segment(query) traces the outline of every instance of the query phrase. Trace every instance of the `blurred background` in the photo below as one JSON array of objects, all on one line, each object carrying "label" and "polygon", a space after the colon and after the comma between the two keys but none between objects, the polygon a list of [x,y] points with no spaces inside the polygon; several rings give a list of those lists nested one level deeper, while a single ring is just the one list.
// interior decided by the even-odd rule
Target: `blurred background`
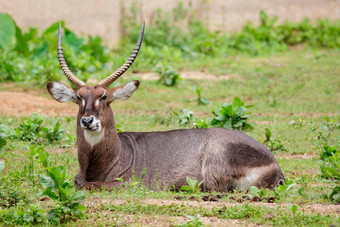
[{"label": "blurred background", "polygon": [[0,0],[0,12],[10,14],[21,28],[26,29],[30,27],[38,27],[44,30],[56,21],[63,20],[66,22],[68,27],[78,35],[89,35],[100,36],[104,38],[107,44],[111,46],[117,42],[122,32],[120,21],[124,15],[132,7],[134,7],[139,21],[146,20],[147,24],[155,19],[160,9],[166,12],[170,12],[180,4],[190,12],[182,18],[188,20],[193,17],[199,19],[212,30],[229,31],[240,30],[249,20],[256,25],[260,24],[259,15],[260,10],[264,10],[269,16],[278,16],[280,22],[287,20],[297,22],[308,16],[313,22],[318,18],[323,18],[327,17],[331,20],[335,20],[340,18],[340,0],[334,0],[237,0],[199,0],[195,1],[189,0],[122,0],[74,0],[70,1],[66,0],[43,0],[45,1],[33,0],[29,1],[25,0]]},{"label": "blurred background", "polygon": [[232,73],[229,66],[221,69],[233,59],[227,57],[241,55],[260,56],[266,54],[279,53],[292,49],[317,48],[340,49],[340,0],[264,0],[260,1],[252,0],[237,1],[233,0],[166,1],[162,0],[156,1],[128,0],[124,1],[64,0],[29,1],[19,0],[8,1],[0,0],[0,81],[35,81],[42,86],[48,80],[63,80],[56,58],[56,53],[58,22],[62,21],[64,50],[70,69],[85,81],[91,80],[96,82],[122,65],[133,49],[138,37],[142,20],[146,20],[146,27],[142,50],[137,60],[127,74],[152,71],[159,73],[175,69],[181,71],[194,71],[207,72],[217,75]]}]

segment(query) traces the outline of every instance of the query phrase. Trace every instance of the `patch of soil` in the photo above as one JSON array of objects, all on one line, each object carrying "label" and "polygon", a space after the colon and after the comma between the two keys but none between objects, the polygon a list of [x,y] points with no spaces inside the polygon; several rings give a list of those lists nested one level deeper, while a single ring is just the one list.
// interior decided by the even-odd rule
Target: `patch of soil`
[{"label": "patch of soil", "polygon": [[306,113],[295,113],[289,112],[291,113],[282,113],[278,114],[272,113],[259,113],[258,116],[282,116],[280,117],[293,116],[310,117],[320,117],[324,116],[335,117],[339,115],[339,113],[312,113],[314,112]]},{"label": "patch of soil", "polygon": [[[158,215],[157,216],[151,215],[140,216],[136,217],[136,215],[127,215],[125,214],[120,216],[124,220],[124,224],[136,226],[136,224],[142,226],[173,226],[177,224],[182,224],[187,222],[191,220],[187,217],[181,216]],[[232,220],[222,219],[215,217],[201,217],[200,216],[199,221],[203,223],[204,226],[222,226],[257,226],[256,224],[248,223],[242,220]]]},{"label": "patch of soil", "polygon": [[[167,200],[151,199],[147,199],[142,201],[141,200],[141,204],[149,205],[150,204],[165,205],[178,204],[182,205],[182,204],[190,206],[200,206],[211,209],[213,208],[226,206],[227,207],[231,207],[239,205],[240,203],[225,202],[207,201],[181,201]],[[302,209],[308,214],[319,213],[324,215],[329,214],[335,214],[339,215],[340,213],[340,206],[338,205],[315,204],[311,204],[309,205],[301,205],[302,207],[298,210]],[[250,203],[255,206],[263,206],[267,207],[274,208],[276,209],[278,206],[285,207],[292,205],[293,204],[279,204],[264,202],[250,202],[244,201],[243,204]]]},{"label": "patch of soil", "polygon": [[41,97],[25,93],[16,92],[0,91],[0,114],[18,117],[31,115],[33,113],[44,115],[59,116],[76,116],[78,110],[76,105],[72,105],[72,103],[59,103],[55,100],[53,98],[49,98]]},{"label": "patch of soil", "polygon": [[258,121],[256,120],[252,122],[255,122],[253,123],[260,125],[264,125],[277,124],[277,122],[273,121]]},{"label": "patch of soil", "polygon": [[277,158],[294,159],[309,159],[318,158],[319,156],[320,155],[314,154],[307,154],[309,153],[301,154],[293,154],[283,153],[279,153],[275,155]]},{"label": "patch of soil", "polygon": [[[245,199],[240,203],[233,202],[211,201],[197,201],[193,200],[185,201],[174,200],[164,199],[147,199],[139,201],[141,205],[145,206],[154,204],[158,206],[167,205],[167,206],[172,205],[185,205],[193,207],[203,207],[209,209],[215,208],[232,207],[237,206],[243,204],[250,204],[256,206],[264,206],[269,208],[278,209],[287,209],[285,208],[294,204],[286,203],[273,203],[266,199],[261,202],[254,202]],[[312,214],[319,213],[323,215],[340,215],[340,205],[318,204],[307,204],[303,205],[299,204],[300,207],[298,211],[304,210],[306,214]],[[86,201],[86,206],[97,206],[100,204],[110,204],[119,205],[124,204],[129,202],[125,200],[92,199],[91,201]]]},{"label": "patch of soil", "polygon": [[72,154],[76,155],[77,153],[77,148],[75,147],[71,147],[73,148],[59,148],[51,149],[47,148],[46,150],[50,153],[61,153],[70,152]]},{"label": "patch of soil", "polygon": [[[117,222],[121,225],[125,224],[130,225],[136,225],[136,224],[144,226],[173,226],[176,224],[185,223],[191,220],[184,216],[157,215],[130,215],[125,213],[123,214],[115,214],[119,216]],[[215,217],[200,217],[199,220],[206,226],[256,226],[256,224],[250,223],[243,220],[234,219],[232,220],[223,219]],[[98,199],[91,199],[91,201],[86,201],[85,204],[88,208],[88,212],[97,212],[100,206],[112,204],[117,205],[128,203],[127,201],[123,200],[112,200],[102,199],[96,198]],[[143,206],[155,204],[160,206],[163,205],[167,205],[176,204],[176,201],[172,201],[175,203],[171,203],[171,200],[149,199],[139,201]],[[101,212],[108,213],[112,211],[110,211],[106,210]],[[182,204],[186,204],[184,200]],[[188,204],[190,206],[192,204]]]}]

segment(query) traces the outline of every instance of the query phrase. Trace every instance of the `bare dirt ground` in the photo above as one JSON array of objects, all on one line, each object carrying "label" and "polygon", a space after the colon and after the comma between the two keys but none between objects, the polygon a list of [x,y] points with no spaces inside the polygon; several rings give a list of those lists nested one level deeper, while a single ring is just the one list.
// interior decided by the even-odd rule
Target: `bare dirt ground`
[{"label": "bare dirt ground", "polygon": [[[261,202],[254,202],[246,201],[242,203],[224,202],[218,201],[214,202],[202,201],[183,201],[163,199],[145,199],[137,201],[143,206],[152,205],[162,206],[163,205],[169,206],[170,205],[183,205],[191,207],[202,207],[207,209],[228,207],[232,207],[244,204],[250,204],[256,206],[263,206],[275,209],[285,209],[292,204],[280,204]],[[131,221],[130,225],[137,222],[145,225],[149,225],[152,223],[153,226],[171,226],[176,223],[183,223],[188,221],[189,219],[185,217],[178,217],[163,215],[152,216],[152,215],[142,216],[138,216],[137,221],[135,216],[124,215],[123,219],[126,224],[129,224],[129,220]],[[331,214],[332,215],[340,215],[340,205],[311,204],[307,204],[305,205],[301,205],[298,212],[302,211],[307,214],[315,214],[319,213],[323,215]],[[204,225],[213,226],[254,226],[257,224],[247,222],[243,220],[228,220],[215,217],[200,217],[199,221],[202,221]],[[126,200],[104,200],[99,198],[86,201],[86,206],[91,210],[95,211],[102,205],[107,205],[111,204],[116,206],[128,203]],[[271,218],[273,214],[268,213],[265,218]]]},{"label": "bare dirt ground", "polygon": [[0,114],[8,116],[13,116],[17,117],[28,116],[34,113],[45,115],[58,116],[76,116],[77,112],[77,107],[69,103],[58,104],[54,99],[42,97],[26,93],[20,92],[16,92],[0,91]]},{"label": "bare dirt ground", "polygon": [[[8,116],[12,116],[19,117],[28,116],[34,113],[45,115],[56,116],[76,116],[77,111],[77,107],[69,103],[58,104],[53,98],[48,97],[48,98],[36,95],[25,90],[23,91],[16,91],[12,92],[8,91],[0,91],[0,114]],[[202,79],[215,80],[227,80],[231,78],[238,77],[242,76],[234,74],[222,75],[215,75],[205,72],[182,72],[180,76],[184,79],[194,79],[198,80]],[[155,73],[149,72],[147,73],[143,73],[131,74],[135,77],[141,78],[141,80],[158,80],[159,76]],[[98,81],[92,80],[88,84],[94,84],[98,83]],[[6,85],[6,84],[1,87],[11,87],[11,85]]]},{"label": "bare dirt ground", "polygon": [[[71,103],[59,103],[51,97],[45,97],[41,96],[41,93],[36,94],[31,91],[29,92],[24,90],[22,91],[0,91],[0,114],[8,116],[13,116],[18,117],[29,116],[33,113],[44,115],[57,116],[65,116],[72,117],[76,116],[78,110],[76,105],[74,105]],[[185,72],[181,74],[183,79],[200,79],[223,80],[227,80],[234,77],[241,77],[238,75],[230,75],[218,76],[211,74],[202,72],[197,73],[189,72]],[[283,113],[279,116],[293,116],[309,117],[332,116],[338,116],[338,113]],[[153,73],[138,73],[133,76],[139,77],[143,80],[154,80],[159,78]],[[275,122],[269,121],[255,121],[258,125],[275,124]],[[275,115],[266,113],[264,114],[259,114],[259,116],[271,116]],[[196,116],[201,116],[205,115],[205,113],[196,112]],[[97,81],[93,81],[90,83],[94,83]]]},{"label": "bare dirt ground", "polygon": [[[218,202],[200,201],[180,201],[174,200],[154,199],[148,199],[140,201],[141,205],[150,205],[154,204],[159,206],[164,205],[172,205],[174,204],[179,205],[183,204],[187,206],[198,207],[202,207],[210,209],[220,207],[220,208],[225,207],[233,207],[239,205],[232,202],[222,202],[216,201]],[[304,210],[306,214],[319,213],[324,215],[329,214],[336,214],[340,215],[340,206],[338,205],[313,204],[308,205],[302,205],[302,209]],[[265,206],[271,208],[276,208],[279,204],[262,202],[251,202],[247,201],[239,204],[249,204],[256,206]],[[113,200],[113,204],[117,205],[122,204],[128,202],[124,200]],[[281,206],[280,209],[283,209],[291,204],[280,204]]]}]

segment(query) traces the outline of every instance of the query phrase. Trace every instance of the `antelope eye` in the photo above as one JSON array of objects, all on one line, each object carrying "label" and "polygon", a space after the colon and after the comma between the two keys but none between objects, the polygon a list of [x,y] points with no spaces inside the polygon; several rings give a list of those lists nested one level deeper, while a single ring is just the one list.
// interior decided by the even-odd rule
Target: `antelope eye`
[{"label": "antelope eye", "polygon": [[100,100],[106,100],[107,98],[107,96],[105,95],[101,97]]},{"label": "antelope eye", "polygon": [[80,96],[77,96],[78,101],[81,101],[82,100]]}]

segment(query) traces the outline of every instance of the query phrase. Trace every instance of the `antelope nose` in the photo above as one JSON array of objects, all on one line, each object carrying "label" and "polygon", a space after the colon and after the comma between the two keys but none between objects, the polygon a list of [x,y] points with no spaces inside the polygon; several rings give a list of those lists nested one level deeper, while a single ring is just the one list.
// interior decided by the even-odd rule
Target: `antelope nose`
[{"label": "antelope nose", "polygon": [[91,115],[90,117],[82,117],[81,122],[83,125],[87,127],[91,125],[94,119]]}]

